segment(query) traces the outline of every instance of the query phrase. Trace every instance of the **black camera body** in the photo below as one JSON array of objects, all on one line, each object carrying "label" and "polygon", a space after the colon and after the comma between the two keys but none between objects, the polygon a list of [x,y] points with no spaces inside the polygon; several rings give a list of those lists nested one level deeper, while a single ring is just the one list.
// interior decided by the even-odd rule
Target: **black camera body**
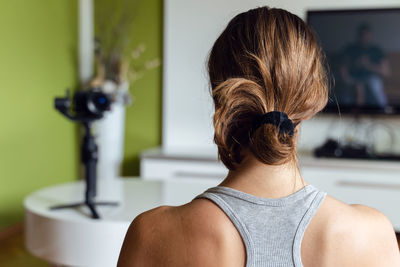
[{"label": "black camera body", "polygon": [[109,111],[111,107],[111,96],[102,92],[98,88],[94,88],[89,90],[83,91],[77,91],[74,95],[71,102],[71,98],[68,91],[67,92],[66,97],[60,98],[55,98],[55,108],[72,120],[77,121],[83,121],[81,122],[97,120],[102,118],[105,111]]}]

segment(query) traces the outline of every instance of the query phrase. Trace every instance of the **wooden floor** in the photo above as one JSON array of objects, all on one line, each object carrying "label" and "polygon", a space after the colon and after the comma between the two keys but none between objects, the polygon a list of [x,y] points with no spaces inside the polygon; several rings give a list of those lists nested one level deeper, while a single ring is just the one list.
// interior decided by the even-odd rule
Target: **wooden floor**
[{"label": "wooden floor", "polygon": [[18,224],[5,230],[0,233],[0,266],[3,267],[49,267],[49,264],[33,256],[26,251],[24,244],[23,232],[23,228],[22,224]]},{"label": "wooden floor", "polygon": [[[23,229],[22,224],[8,229],[6,233],[0,233],[0,266],[3,267],[49,267],[49,264],[33,256],[27,252],[24,246]],[[400,233],[396,234],[398,242],[400,249]]]}]

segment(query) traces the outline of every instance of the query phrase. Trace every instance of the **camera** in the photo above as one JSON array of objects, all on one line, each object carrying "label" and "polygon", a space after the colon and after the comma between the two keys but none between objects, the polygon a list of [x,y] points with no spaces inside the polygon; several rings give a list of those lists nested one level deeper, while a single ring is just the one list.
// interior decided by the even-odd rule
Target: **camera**
[{"label": "camera", "polygon": [[[111,96],[102,92],[98,88],[94,88],[84,91],[77,91],[74,95],[71,102],[71,98],[68,90],[65,98],[55,98],[55,108],[61,112],[69,118],[73,120],[94,120],[102,118],[104,112],[110,110],[112,101]],[[71,114],[69,111],[71,107],[74,114]]]}]

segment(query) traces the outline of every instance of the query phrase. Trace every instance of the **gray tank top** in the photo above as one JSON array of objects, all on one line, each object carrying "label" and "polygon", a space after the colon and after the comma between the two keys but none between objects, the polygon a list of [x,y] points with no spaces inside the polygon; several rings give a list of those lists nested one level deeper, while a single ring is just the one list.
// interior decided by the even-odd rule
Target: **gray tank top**
[{"label": "gray tank top", "polygon": [[326,195],[326,193],[309,184],[298,191],[288,196],[281,198],[263,198],[252,195],[227,187],[219,186],[211,188],[195,198],[205,198],[211,200],[223,210],[233,223],[239,232],[242,238],[246,248],[247,260],[246,267],[303,267],[301,259],[301,242],[306,228],[322,202]]}]

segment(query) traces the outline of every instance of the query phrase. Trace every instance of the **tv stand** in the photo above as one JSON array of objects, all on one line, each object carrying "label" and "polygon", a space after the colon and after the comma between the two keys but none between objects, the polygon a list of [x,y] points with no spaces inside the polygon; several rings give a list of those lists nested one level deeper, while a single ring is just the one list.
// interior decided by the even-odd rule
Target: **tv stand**
[{"label": "tv stand", "polygon": [[314,150],[314,155],[319,158],[331,158],[356,159],[377,160],[396,161],[400,161],[400,154],[384,153],[376,153],[372,152],[368,149],[366,145],[356,144],[341,145],[336,141],[332,139],[328,139],[323,145],[319,147]]}]

